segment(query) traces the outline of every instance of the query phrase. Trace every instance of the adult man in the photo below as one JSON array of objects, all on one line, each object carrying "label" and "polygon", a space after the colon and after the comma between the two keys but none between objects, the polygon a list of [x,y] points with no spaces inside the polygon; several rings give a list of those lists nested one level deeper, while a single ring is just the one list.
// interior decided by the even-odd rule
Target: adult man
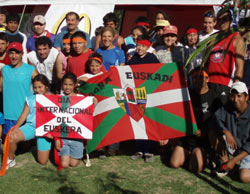
[{"label": "adult man", "polygon": [[205,39],[209,37],[212,34],[216,33],[219,30],[214,29],[215,26],[217,22],[216,23],[216,18],[214,12],[210,10],[206,12],[205,12],[203,16],[203,29],[204,30],[200,31],[199,36],[199,40],[200,42]]},{"label": "adult man", "polygon": [[217,19],[220,31],[219,32],[219,36],[228,35],[217,43],[213,47],[208,60],[207,65],[210,78],[209,85],[210,83],[210,88],[219,94],[222,102],[224,105],[228,99],[228,95],[233,82],[241,80],[243,76],[244,63],[245,47],[243,39],[237,32],[231,33],[230,26],[232,20],[232,16],[229,9],[226,10],[222,9],[217,13]]},{"label": "adult man", "polygon": [[19,15],[15,13],[11,13],[7,16],[6,23],[7,21],[6,34],[8,35],[8,39],[10,43],[14,42],[18,42],[22,44],[23,50],[23,61],[26,62],[27,62],[27,52],[26,47],[27,39],[26,35],[18,31],[18,30],[20,19]]},{"label": "adult man", "polygon": [[[223,147],[220,151],[221,160],[222,164],[218,170],[216,175],[221,175],[222,171],[226,172],[232,170],[238,161],[240,161],[240,177],[241,181],[246,183],[250,182],[250,106],[248,102],[249,99],[248,90],[244,82],[235,82],[232,86],[230,92],[230,100],[225,106],[221,108],[216,111],[215,116],[215,120],[216,120],[219,145],[222,145]],[[228,153],[232,155],[232,159],[228,157]]]},{"label": "adult man", "polygon": [[33,26],[34,34],[29,37],[27,41],[26,47],[28,51],[32,51],[36,50],[35,45],[35,43],[36,39],[42,36],[45,36],[51,39],[53,46],[54,41],[56,36],[45,29],[46,25],[46,21],[44,17],[45,16],[40,15],[36,15],[38,16],[35,16],[33,22]]},{"label": "adult man", "polygon": [[[63,46],[63,41],[62,43],[63,36],[67,33],[73,34],[78,31],[82,31],[78,29],[79,21],[80,23],[80,18],[78,14],[74,12],[70,12],[66,14],[66,18],[67,30],[64,31],[56,35],[56,37],[54,45],[57,49],[62,50]],[[89,36],[86,32],[83,32],[85,35],[87,42],[87,48],[92,48],[91,42]]]},{"label": "adult man", "polygon": [[62,70],[63,68],[61,55],[60,55],[58,50],[52,47],[52,43],[50,39],[46,36],[42,36],[42,37],[37,38],[36,43],[35,41],[36,51],[29,52],[28,55],[28,60],[31,65],[35,66],[38,72],[46,76],[50,82],[51,86],[51,91],[55,93],[56,93],[57,87],[57,79],[61,79],[63,75]]},{"label": "adult man", "polygon": [[83,32],[79,31],[78,31],[74,33],[71,38],[71,42],[72,46],[73,54],[71,58],[68,58],[68,62],[66,72],[71,72],[75,74],[78,77],[84,74],[85,74],[85,64],[87,61],[90,54],[93,53],[90,49],[86,48],[86,44],[87,44],[85,35]]},{"label": "adult man", "polygon": [[31,85],[31,81],[38,73],[33,66],[29,65],[30,64],[23,63],[22,59],[23,53],[23,49],[21,44],[17,42],[11,42],[8,48],[8,53],[10,60],[10,65],[7,65],[2,68],[2,73],[0,79],[0,91],[3,91],[4,111],[5,123],[3,131],[4,135],[14,126],[22,111],[24,107],[26,97],[32,94],[30,89]]}]

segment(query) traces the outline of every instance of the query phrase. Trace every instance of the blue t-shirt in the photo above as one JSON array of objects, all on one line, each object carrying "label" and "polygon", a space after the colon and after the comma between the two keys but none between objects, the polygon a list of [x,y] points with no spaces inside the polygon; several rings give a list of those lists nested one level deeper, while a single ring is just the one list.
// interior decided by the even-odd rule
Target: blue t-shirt
[{"label": "blue t-shirt", "polygon": [[30,124],[35,130],[36,122],[36,95],[33,95],[29,96],[26,98],[26,102],[29,108],[29,113],[26,120],[26,124]]},{"label": "blue t-shirt", "polygon": [[[68,33],[67,29],[66,31],[61,32],[58,34],[56,36],[54,44],[54,47],[61,47],[59,48],[63,49],[63,36]],[[90,38],[88,33],[82,31],[85,35],[87,43],[87,46],[86,47],[91,49],[92,47]],[[80,31],[82,30],[77,30]]]},{"label": "blue t-shirt", "polygon": [[[0,125],[6,124],[5,123],[5,122],[3,114],[0,112]],[[0,136],[0,138],[1,138],[1,137]]]},{"label": "blue t-shirt", "polygon": [[118,66],[122,63],[125,63],[125,56],[124,51],[119,48],[115,46],[113,49],[105,49],[102,47],[97,49],[96,52],[102,55],[103,59],[103,63],[106,70],[109,70],[110,66]]},{"label": "blue t-shirt", "polygon": [[35,70],[35,67],[25,63],[24,63],[19,67],[14,69],[11,65],[7,65],[2,68],[3,84],[3,93],[4,111],[4,115],[5,119],[13,120],[17,120],[21,114],[25,104],[25,99],[26,97],[31,95],[31,84],[33,71]]}]

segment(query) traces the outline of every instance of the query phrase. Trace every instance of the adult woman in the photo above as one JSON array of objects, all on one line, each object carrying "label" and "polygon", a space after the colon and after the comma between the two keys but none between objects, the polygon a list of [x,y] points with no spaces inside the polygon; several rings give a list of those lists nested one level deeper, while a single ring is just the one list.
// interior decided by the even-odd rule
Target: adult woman
[{"label": "adult woman", "polygon": [[124,51],[112,44],[115,36],[115,31],[112,27],[106,26],[108,27],[104,27],[101,32],[101,40],[103,44],[103,46],[97,49],[96,52],[102,55],[103,59],[103,63],[106,70],[109,70],[110,66],[116,65],[115,66],[121,65],[125,65],[125,56]]}]

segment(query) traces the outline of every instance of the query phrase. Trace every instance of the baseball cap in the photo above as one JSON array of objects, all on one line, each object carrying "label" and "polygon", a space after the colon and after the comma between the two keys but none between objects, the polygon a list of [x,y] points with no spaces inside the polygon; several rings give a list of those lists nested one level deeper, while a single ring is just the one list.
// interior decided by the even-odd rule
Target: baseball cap
[{"label": "baseball cap", "polygon": [[46,23],[46,21],[44,17],[45,16],[39,15],[38,15],[34,17],[33,23],[37,23],[44,24]]},{"label": "baseball cap", "polygon": [[15,50],[19,52],[23,52],[23,48],[21,43],[17,42],[13,42],[11,43],[10,43],[8,47],[8,51],[13,50]]},{"label": "baseball cap", "polygon": [[248,89],[245,83],[243,82],[239,82],[241,81],[238,82],[234,82],[230,90],[230,94],[232,91],[233,90],[235,90],[239,93],[244,93],[244,91],[247,95],[248,93]]},{"label": "baseball cap", "polygon": [[173,34],[177,35],[178,34],[178,30],[176,26],[172,25],[171,25],[164,27],[164,35],[167,34]]},{"label": "baseball cap", "polygon": [[170,24],[168,20],[158,20],[157,19],[156,24],[154,27],[156,28],[157,27],[161,27],[170,26]]}]

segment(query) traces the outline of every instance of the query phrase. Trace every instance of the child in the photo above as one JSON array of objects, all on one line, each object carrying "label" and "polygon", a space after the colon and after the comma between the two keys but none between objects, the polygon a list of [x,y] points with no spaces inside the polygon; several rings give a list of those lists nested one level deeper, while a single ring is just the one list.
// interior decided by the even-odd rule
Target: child
[{"label": "child", "polygon": [[151,53],[148,52],[148,50],[151,46],[151,43],[148,36],[146,35],[142,35],[137,38],[136,49],[136,54],[134,54],[132,58],[127,62],[127,65],[142,64],[155,63],[159,63],[159,61],[155,55]]},{"label": "child", "polygon": [[[73,139],[62,139],[63,144],[61,148],[61,143],[60,139],[56,139],[55,142],[56,149],[59,151],[59,155],[61,156],[60,161],[61,159],[61,164],[63,168],[68,168],[69,166],[74,167],[78,166],[80,162],[80,161],[83,157],[83,148],[84,150],[83,140]],[[76,75],[70,72],[68,72],[63,76],[62,81],[62,85],[63,95],[68,96],[77,96],[76,88],[77,84],[77,80]]]},{"label": "child", "polygon": [[[130,65],[144,64],[155,63],[159,63],[158,59],[157,58],[154,54],[148,52],[148,50],[151,45],[151,43],[148,36],[139,36],[137,41],[136,48],[136,54],[129,60],[127,64]],[[136,160],[144,157],[145,158],[145,162],[153,162],[153,158],[154,144],[156,144],[152,141],[146,140],[136,140],[136,153],[130,157],[132,160]]]},{"label": "child", "polygon": [[[36,122],[35,118],[36,110],[36,95],[32,95],[26,98],[26,103],[25,105],[22,113],[17,121],[17,122],[10,134],[10,146],[8,163],[7,168],[15,166],[16,162],[15,161],[15,153],[17,146],[18,143],[24,141],[30,140],[35,138],[35,130]],[[46,164],[48,160],[50,151],[51,143],[50,141],[45,138],[37,138],[37,147],[38,151],[37,153],[38,157],[38,161],[42,164]],[[43,74],[39,74],[33,78],[33,89],[35,93],[36,94],[49,94],[49,82],[46,76],[42,75]],[[22,125],[25,121],[27,122],[23,125]]]},{"label": "child", "polygon": [[79,77],[78,78],[78,82],[81,81],[87,82],[88,79],[98,75],[102,74],[105,70],[103,66],[103,62],[102,57],[99,53],[91,53],[86,63],[85,67],[85,71],[86,73]]}]

